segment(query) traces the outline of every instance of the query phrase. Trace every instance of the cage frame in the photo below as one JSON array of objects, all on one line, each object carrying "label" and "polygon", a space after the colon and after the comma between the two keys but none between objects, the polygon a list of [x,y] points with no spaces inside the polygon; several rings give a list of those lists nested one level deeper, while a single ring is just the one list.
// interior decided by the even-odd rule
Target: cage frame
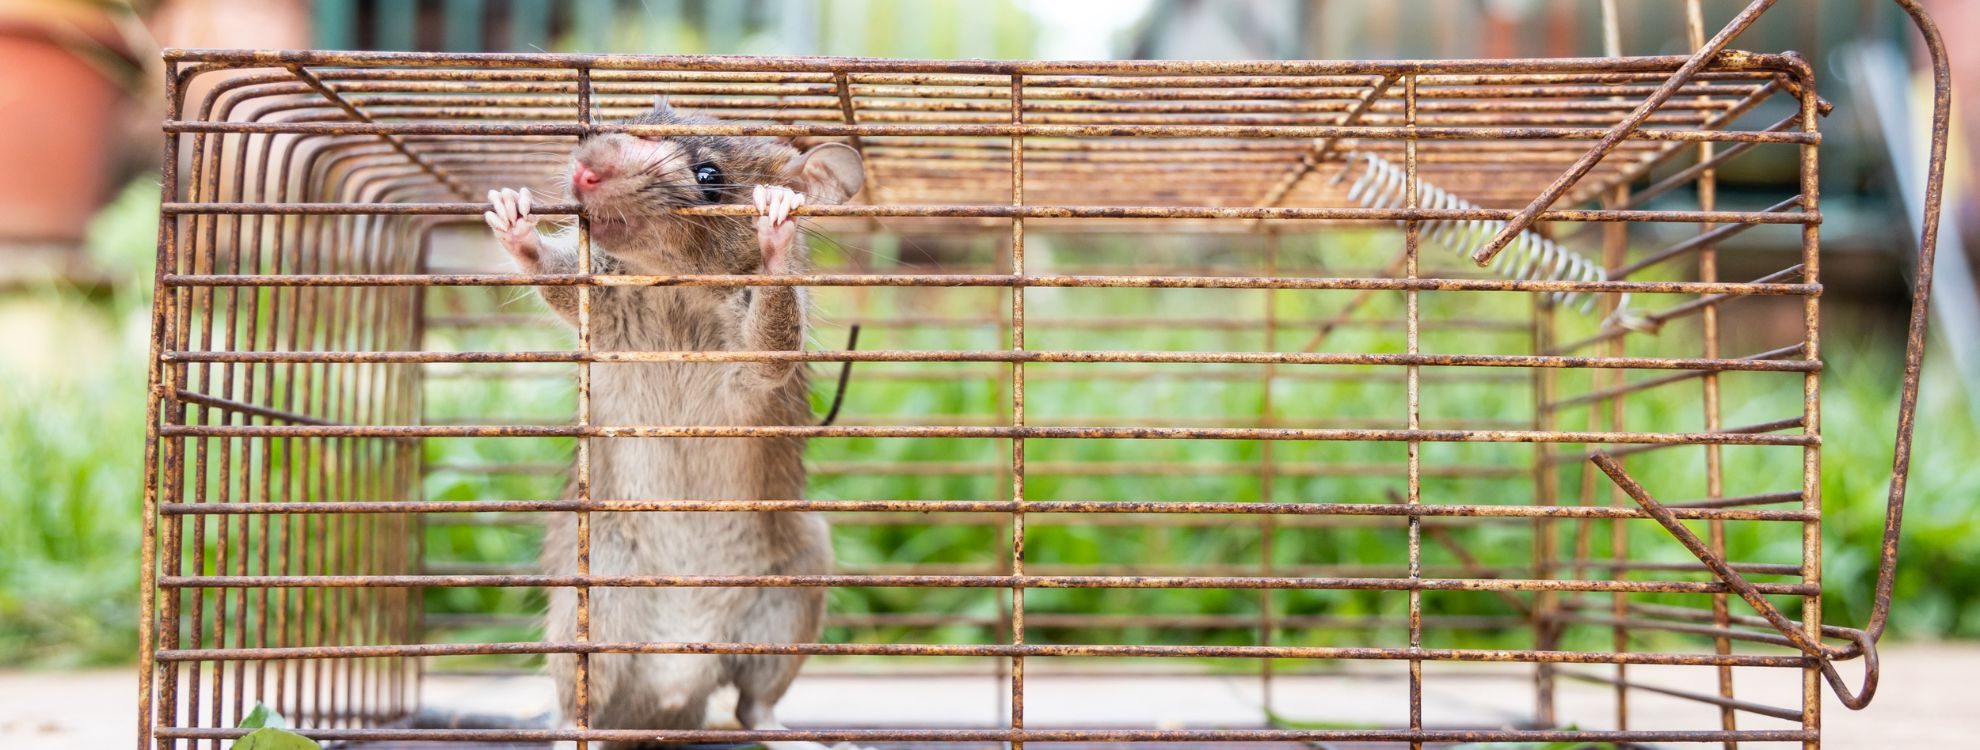
[{"label": "cage frame", "polygon": [[[141,595],[139,748],[239,737],[241,730],[177,725],[181,664],[293,659],[409,658],[450,653],[578,653],[580,685],[589,653],[949,654],[999,657],[1010,661],[1010,727],[979,730],[668,731],[670,739],[715,742],[803,739],[832,742],[1352,741],[1411,743],[1493,741],[1692,742],[1797,741],[1817,747],[1823,682],[1852,709],[1868,703],[1878,680],[1875,645],[1888,621],[1924,341],[1949,121],[1950,80],[1942,38],[1915,0],[1896,0],[1923,32],[1936,83],[1930,172],[1901,391],[1894,465],[1872,614],[1864,629],[1820,625],[1819,446],[1818,117],[1825,108],[1800,57],[1725,51],[1774,2],[1757,0],[1708,42],[1695,18],[1693,55],[1569,60],[1080,63],[593,55],[521,55],[172,50],[165,53],[168,112],[148,400]],[[580,135],[603,132],[848,137],[968,135],[1010,139],[1009,205],[865,205],[803,208],[809,217],[959,217],[1009,225],[1012,274],[813,274],[793,276],[593,276],[587,238],[578,275],[415,273],[222,274],[183,265],[185,247],[199,255],[199,217],[311,215],[472,216],[488,208],[409,139],[436,135]],[[592,288],[609,285],[981,286],[1011,289],[1008,351],[592,352],[585,323],[575,352],[199,352],[189,345],[191,314],[209,311],[220,288],[576,286],[581,321],[589,321]],[[1410,542],[1408,579],[1250,576],[1027,576],[1022,544],[1026,514],[1125,512],[1119,503],[1025,500],[1025,439],[1091,438],[1182,439],[1302,440],[1386,441],[1408,444],[1411,494],[1400,506],[1299,503],[1166,503],[1158,512],[1251,514],[1267,525],[1301,513],[1406,517]],[[179,646],[177,620],[201,613],[180,603],[184,591],[322,586],[366,596],[371,589],[468,585],[575,586],[636,585],[972,586],[1010,591],[1009,645],[591,644],[581,623],[577,643],[208,648]],[[1396,660],[1410,664],[1411,727],[1392,730],[1060,730],[1023,727],[1025,658],[1088,654]],[[585,565],[589,513],[655,510],[816,510],[1007,515],[1014,541],[1008,574],[768,577],[592,576]],[[589,365],[633,361],[763,361],[772,357],[811,362],[989,362],[1009,365],[1011,424],[918,426],[606,427],[590,421]],[[1008,441],[1012,483],[1007,501],[612,501],[589,497],[588,437],[972,437]],[[1389,209],[1038,205],[1025,202],[1026,137],[1193,134],[1246,137],[1264,132],[1325,143],[1270,195],[1275,204],[1344,138],[1399,139],[1411,178],[1409,206]],[[363,437],[413,442],[429,436],[577,436],[576,498],[550,501],[267,502],[216,508],[185,502],[185,460],[208,458],[186,444],[206,439]],[[579,575],[228,576],[179,574],[184,517],[302,513],[411,514],[496,511],[573,513],[579,520]],[[1024,289],[1118,287],[1400,291],[1407,299],[1410,352],[1403,354],[1056,352],[1025,349]],[[1027,424],[1024,413],[1025,364],[1058,362],[1237,363],[1279,365],[1368,364],[1404,369],[1410,401],[1407,429],[1281,427],[1088,427]],[[1800,731],[1725,729],[1716,732],[1426,729],[1422,721],[1422,663],[1438,660],[1533,662],[1539,706],[1551,706],[1555,663],[1615,663],[1618,712],[1627,713],[1629,664],[1788,667],[1804,672]],[[1417,127],[1420,77],[1472,73],[1539,73],[1566,68],[1669,76],[1617,126],[1545,132],[1594,144],[1525,208],[1436,211],[1415,204],[1419,141],[1472,136],[1485,129]],[[1407,648],[1064,646],[1024,643],[1026,588],[1081,585],[1357,588],[1408,591],[1411,642]],[[1635,507],[1423,505],[1418,500],[1421,443],[1474,440],[1592,444],[1802,446],[1806,457],[1799,511],[1748,510],[1734,497],[1665,506],[1603,453],[1593,459]],[[1717,143],[1790,143],[1802,150],[1802,191],[1795,203],[1761,211],[1702,211],[1556,210],[1551,207],[1622,144],[1652,136],[1637,127],[1701,73],[1770,70],[1802,105],[1796,122],[1760,133],[1664,128],[1665,159],[1697,143],[1700,164],[1680,175],[1707,185]],[[1024,272],[1026,220],[1192,220],[1257,232],[1267,221],[1399,221],[1406,227],[1403,278],[1037,275]],[[214,364],[417,364],[570,362],[579,373],[576,425],[345,425],[189,390]],[[1417,295],[1423,291],[1620,292],[1703,294],[1685,313],[1709,320],[1700,359],[1621,357],[1623,330],[1555,347],[1557,353],[1604,345],[1607,357],[1434,355],[1417,352]],[[1334,126],[1028,124],[1025,77],[1117,75],[1370,75],[1382,79]],[[1626,369],[1665,369],[1706,382],[1708,428],[1702,433],[1625,433],[1546,429],[1444,430],[1423,428],[1416,402],[1422,369],[1442,367],[1533,367],[1535,392],[1546,394],[1558,369],[1594,368],[1614,376],[1605,389],[1575,398],[1619,407],[1625,394],[1649,386],[1620,380]],[[1548,523],[1597,517],[1655,519],[1713,572],[1720,583],[1558,581],[1546,573],[1558,561],[1548,549],[1531,579],[1425,578],[1420,571],[1424,517],[1499,514]],[[1699,282],[1548,281],[1421,277],[1416,266],[1422,225],[1452,219],[1509,222],[1476,256],[1483,262],[1534,221],[1688,221],[1713,228],[1622,270],[1697,252],[1705,269]],[[358,138],[465,199],[457,202],[179,201],[181,138],[198,154],[208,136],[234,133]],[[570,69],[577,89],[577,122],[565,125],[380,124],[313,68],[342,65]],[[662,70],[832,75],[846,123],[823,125],[626,126],[595,122],[594,71]],[[1424,590],[1532,591],[1543,609],[1558,591],[1615,592],[1617,649],[1607,654],[1526,649],[1468,651],[1421,648]],[[1010,77],[1006,125],[856,123],[848,77],[863,73],[920,76],[978,74]],[[186,84],[204,72],[275,66],[358,121],[306,123],[186,120]],[[1714,655],[1634,654],[1623,639],[1632,622],[1621,592],[1662,590],[1712,594]],[[1804,436],[1774,435],[1784,424],[1725,428],[1717,423],[1716,376],[1738,369],[1804,373]],[[1753,293],[1804,298],[1808,339],[1801,346],[1730,359],[1718,352],[1717,301]],[[1725,559],[1718,527],[1725,519],[1768,519],[1803,524],[1802,584],[1753,584]],[[1787,273],[1753,282],[1719,282],[1710,263],[1714,241],[1759,224],[1800,224],[1805,240],[1800,284]],[[302,732],[327,740],[584,741],[647,738],[654,732],[588,729],[581,708],[573,730],[310,728]],[[1397,84],[1406,103],[1402,125],[1350,125]],[[1791,646],[1800,656],[1733,655],[1734,637]],[[288,422],[287,426],[210,425],[207,410]],[[1807,621],[1789,620],[1762,595],[1799,596]],[[1863,657],[1863,686],[1850,691],[1833,663]],[[1771,708],[1738,702],[1724,683],[1716,701],[1725,715]],[[683,215],[751,216],[745,206],[681,209]],[[1680,519],[1712,520],[1713,540],[1698,539]],[[1754,606],[1760,618],[1730,615],[1730,596]],[[538,213],[581,215],[577,204],[553,204]],[[1719,480],[1717,448],[1706,448],[1713,484]],[[190,711],[200,710],[198,676],[189,685]],[[193,156],[196,199],[204,162]]]}]

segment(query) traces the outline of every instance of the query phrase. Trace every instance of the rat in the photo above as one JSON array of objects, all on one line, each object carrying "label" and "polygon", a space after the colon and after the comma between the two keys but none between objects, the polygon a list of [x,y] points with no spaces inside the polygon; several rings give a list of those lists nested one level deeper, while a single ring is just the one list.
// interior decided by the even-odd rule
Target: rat
[{"label": "rat", "polygon": [[[700,136],[639,137],[610,132],[584,138],[569,161],[567,190],[589,217],[596,274],[789,274],[806,272],[810,258],[790,210],[812,203],[840,203],[859,193],[865,179],[861,156],[845,144],[823,144],[801,152],[781,140],[764,137]],[[833,559],[827,524],[815,514],[798,512],[618,512],[591,514],[591,574],[598,575],[805,575],[830,573]],[[594,351],[791,351],[803,348],[808,300],[803,287],[605,286],[591,289],[590,327]],[[592,414],[595,425],[800,425],[812,422],[806,365],[784,362],[655,362],[594,364],[591,379]],[[782,729],[773,710],[798,672],[803,655],[595,654],[589,657],[589,726],[604,729],[702,729],[711,694],[727,686],[736,689],[736,721],[747,729]],[[591,497],[614,500],[798,500],[806,488],[802,438],[589,438]],[[822,633],[826,591],[817,587],[661,587],[592,587],[590,637],[593,642],[768,643],[816,642]],[[567,274],[579,272],[576,231],[538,232],[528,189],[491,191],[487,224],[523,274]],[[552,514],[543,549],[541,567],[548,575],[575,575],[576,521],[571,514]],[[545,637],[562,643],[575,640],[576,591],[557,586],[550,593]],[[567,720],[575,714],[575,655],[554,653],[547,658]],[[575,327],[579,292],[570,286],[542,286],[535,291],[558,316]],[[719,121],[674,110],[663,99],[633,124],[700,125]],[[758,218],[676,215],[676,206],[754,203]],[[773,750],[819,750],[812,742],[770,742]],[[637,748],[640,743],[604,743],[607,748]]]}]

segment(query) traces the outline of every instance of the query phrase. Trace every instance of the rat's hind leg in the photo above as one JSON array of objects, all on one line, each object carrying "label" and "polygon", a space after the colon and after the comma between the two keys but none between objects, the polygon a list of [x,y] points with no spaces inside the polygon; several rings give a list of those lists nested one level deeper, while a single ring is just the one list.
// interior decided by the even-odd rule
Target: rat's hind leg
[{"label": "rat's hind leg", "polygon": [[[758,698],[745,689],[738,699],[738,718],[745,727],[752,730],[782,730],[786,729],[776,718],[774,712],[775,701]],[[828,750],[824,744],[810,741],[763,741],[763,745],[769,750]],[[830,750],[867,750],[851,743],[843,742],[830,746]]]},{"label": "rat's hind leg", "polygon": [[[745,642],[784,643],[817,642],[822,635],[825,609],[825,591],[818,588],[764,589],[754,592],[736,637]],[[804,656],[750,654],[725,657],[737,691],[737,720],[746,728],[754,730],[784,730],[775,715],[775,707],[800,671]],[[781,574],[816,574],[830,571],[829,542],[823,521],[804,515],[805,523],[793,530],[795,537],[809,539],[801,546],[806,552],[774,572]],[[821,744],[808,741],[764,742],[770,750],[825,750]],[[851,743],[838,743],[832,750],[863,750]]]}]

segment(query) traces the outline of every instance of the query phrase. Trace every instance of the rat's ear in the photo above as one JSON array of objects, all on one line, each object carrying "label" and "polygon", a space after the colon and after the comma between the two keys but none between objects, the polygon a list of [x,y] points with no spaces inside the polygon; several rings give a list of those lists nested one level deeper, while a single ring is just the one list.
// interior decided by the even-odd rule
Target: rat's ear
[{"label": "rat's ear", "polygon": [[857,194],[862,189],[865,177],[862,158],[855,149],[840,143],[828,143],[813,147],[794,160],[785,172],[800,192],[823,204],[840,204]]}]

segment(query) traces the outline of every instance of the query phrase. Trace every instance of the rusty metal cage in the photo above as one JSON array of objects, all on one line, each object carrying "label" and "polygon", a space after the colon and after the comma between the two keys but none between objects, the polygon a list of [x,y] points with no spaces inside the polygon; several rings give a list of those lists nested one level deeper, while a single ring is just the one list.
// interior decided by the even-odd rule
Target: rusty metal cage
[{"label": "rusty metal cage", "polygon": [[[885,724],[665,732],[679,742],[1310,742],[1422,745],[1471,741],[1818,744],[1824,681],[1851,707],[1869,701],[1889,598],[1924,332],[1949,91],[1937,30],[1908,0],[1937,66],[1937,127],[1876,610],[1864,630],[1821,625],[1819,126],[1828,109],[1803,58],[1728,47],[1774,3],[1758,0],[1712,37],[1690,2],[1694,54],[1574,59],[1236,62],[1054,62],[176,50],[167,53],[168,99],[148,436],[139,747],[221,746],[254,702],[269,703],[315,739],[360,742],[587,742],[655,737],[632,729],[431,726],[416,720],[432,673],[528,670],[548,654],[656,653],[808,653],[808,674],[847,670],[911,681],[949,670],[994,682],[997,721],[959,727],[921,710]],[[823,270],[800,276],[522,276],[505,272],[476,226],[488,188],[547,184],[578,137],[603,132],[777,136],[846,142],[865,155],[869,190],[855,205],[810,208]],[[952,532],[969,553],[940,563],[846,559],[838,574],[796,577],[591,575],[581,532],[576,576],[552,576],[449,541],[458,527],[530,529],[556,514],[661,511],[819,511],[879,546]],[[600,352],[580,330],[573,345],[512,301],[529,285],[664,285],[804,285],[816,291],[821,342],[862,325],[866,346],[766,352]],[[542,641],[530,622],[533,590],[613,586],[819,586],[847,592],[825,643],[623,643]],[[591,369],[641,361],[769,360],[857,364],[837,423],[773,427],[610,424],[590,412]],[[811,437],[813,499],[616,498],[556,495],[564,472],[587,476],[586,439]],[[1027,719],[1027,683],[1121,668],[1138,677],[1202,672],[1258,674],[1262,707],[1256,727]],[[1302,725],[1275,683],[1392,678],[1395,718],[1381,727]],[[1443,716],[1425,684],[1478,678],[1477,665],[1526,682],[1523,719],[1481,726]],[[1796,188],[1757,211],[1717,206],[1715,171],[1751,153],[1798,163]],[[1747,231],[1786,233],[1796,259],[1752,278],[1722,278],[1717,242]],[[619,125],[656,95],[724,119],[716,126]],[[1695,724],[1643,726],[1629,712],[1648,699],[1701,706]],[[1579,716],[1560,707],[1566,682],[1600,685],[1610,708]],[[1728,527],[1778,542],[1769,559],[1732,560]],[[1786,671],[1794,694],[1766,697],[1737,673]],[[1066,552],[1101,536],[1125,540],[1126,560]],[[1867,684],[1851,689],[1834,664],[1863,657]],[[719,204],[682,212],[747,218],[752,208]],[[1689,689],[1651,680],[1661,669],[1695,677]],[[1683,409],[1631,411],[1661,393]],[[540,211],[586,221],[574,202]]]}]

